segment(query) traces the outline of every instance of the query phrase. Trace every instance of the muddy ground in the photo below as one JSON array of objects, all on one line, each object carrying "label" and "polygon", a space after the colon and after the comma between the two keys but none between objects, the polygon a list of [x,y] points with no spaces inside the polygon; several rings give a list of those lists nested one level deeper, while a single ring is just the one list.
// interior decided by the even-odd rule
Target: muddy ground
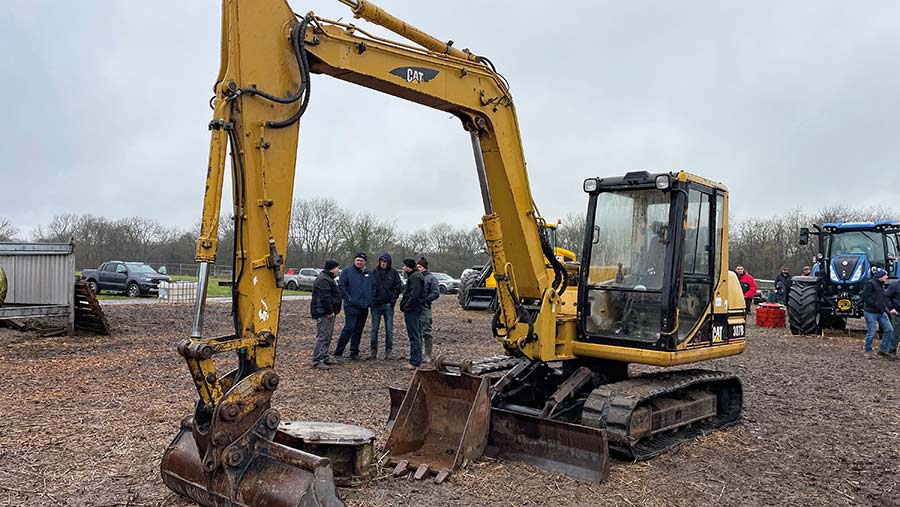
[{"label": "muddy ground", "polygon": [[[900,505],[900,363],[862,357],[861,336],[792,337],[783,330],[758,329],[749,325],[749,350],[740,356],[715,361],[704,366],[736,372],[745,384],[745,411],[741,425],[702,438],[646,463],[614,462],[608,484],[584,484],[524,464],[482,459],[443,485],[387,477],[382,473],[364,487],[338,490],[348,506],[456,506],[619,505],[623,506]],[[169,491],[159,479],[158,461],[182,417],[190,412],[196,394],[174,344],[190,332],[189,306],[106,306],[113,333],[110,337],[84,336],[50,338],[0,328],[0,390],[0,505],[179,506],[192,505]],[[384,443],[388,403],[387,385],[405,385],[412,376],[399,361],[352,363],[326,373],[309,368],[314,332],[307,301],[288,301],[284,305],[278,363],[282,383],[273,400],[286,419],[309,419],[351,423],[375,429],[378,447]],[[498,348],[490,338],[487,314],[459,311],[453,296],[439,299],[435,312],[436,350],[456,356],[496,355]],[[228,333],[228,305],[212,303],[206,320],[209,333]],[[399,318],[395,350],[405,352],[403,324]]]}]

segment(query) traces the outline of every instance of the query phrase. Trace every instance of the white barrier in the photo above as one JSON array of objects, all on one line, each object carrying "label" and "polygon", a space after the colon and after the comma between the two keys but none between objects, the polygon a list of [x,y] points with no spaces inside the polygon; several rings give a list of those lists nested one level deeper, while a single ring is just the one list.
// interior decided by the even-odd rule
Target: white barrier
[{"label": "white barrier", "polygon": [[197,295],[198,282],[190,281],[167,282],[163,281],[159,285],[158,301],[162,303],[193,303]]}]

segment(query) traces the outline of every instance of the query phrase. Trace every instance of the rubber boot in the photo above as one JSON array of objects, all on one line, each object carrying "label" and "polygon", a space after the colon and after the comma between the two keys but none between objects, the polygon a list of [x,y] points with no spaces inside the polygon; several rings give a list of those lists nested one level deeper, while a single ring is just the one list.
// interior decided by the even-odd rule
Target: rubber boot
[{"label": "rubber boot", "polygon": [[433,338],[432,336],[423,336],[423,361],[428,363],[432,362],[433,358],[432,354]]}]

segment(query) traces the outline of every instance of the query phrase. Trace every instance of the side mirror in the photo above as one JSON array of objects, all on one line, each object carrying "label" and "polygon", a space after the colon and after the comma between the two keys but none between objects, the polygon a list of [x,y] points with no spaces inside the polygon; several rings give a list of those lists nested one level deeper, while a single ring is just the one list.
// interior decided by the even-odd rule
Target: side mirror
[{"label": "side mirror", "polygon": [[802,245],[807,245],[809,242],[809,228],[805,227],[801,227],[803,228],[800,228],[799,237],[799,244]]}]

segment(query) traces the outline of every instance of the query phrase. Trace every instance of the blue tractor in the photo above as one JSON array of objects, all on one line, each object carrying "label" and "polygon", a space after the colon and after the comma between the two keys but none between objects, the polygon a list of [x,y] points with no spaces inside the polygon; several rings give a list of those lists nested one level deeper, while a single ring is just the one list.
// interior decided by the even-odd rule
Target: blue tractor
[{"label": "blue tractor", "polygon": [[790,329],[793,334],[818,334],[823,329],[845,329],[847,318],[858,318],[863,316],[863,307],[860,296],[865,283],[870,277],[873,266],[888,270],[891,283],[897,279],[898,235],[900,231],[900,222],[883,220],[874,222],[827,223],[821,226],[813,225],[813,232],[806,228],[800,228],[800,245],[808,244],[810,234],[818,237],[818,254],[810,276],[796,276],[792,278],[787,301],[787,310]]}]

